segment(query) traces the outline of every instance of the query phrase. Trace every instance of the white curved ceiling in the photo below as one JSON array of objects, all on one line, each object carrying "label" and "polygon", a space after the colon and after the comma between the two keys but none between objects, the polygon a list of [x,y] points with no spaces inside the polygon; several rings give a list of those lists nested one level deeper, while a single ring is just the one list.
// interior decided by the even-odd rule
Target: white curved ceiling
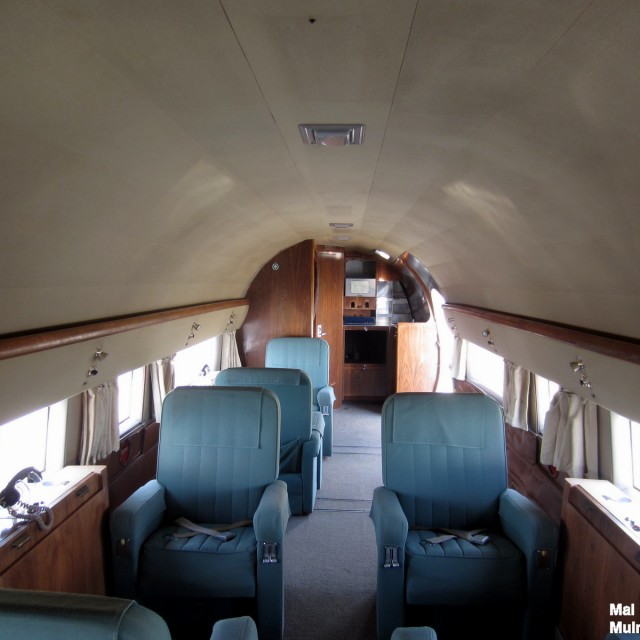
[{"label": "white curved ceiling", "polygon": [[[307,238],[336,243],[328,222],[343,221],[354,223],[347,246],[384,249],[393,256],[409,250],[430,269],[446,299],[639,338],[640,162],[640,4],[634,0],[361,0],[357,1],[157,0],[33,0],[0,5],[0,149],[2,233],[0,237],[0,334],[168,307],[243,296],[259,267],[279,250]],[[297,125],[304,122],[363,122],[366,126],[364,146],[343,148],[303,146]]]}]

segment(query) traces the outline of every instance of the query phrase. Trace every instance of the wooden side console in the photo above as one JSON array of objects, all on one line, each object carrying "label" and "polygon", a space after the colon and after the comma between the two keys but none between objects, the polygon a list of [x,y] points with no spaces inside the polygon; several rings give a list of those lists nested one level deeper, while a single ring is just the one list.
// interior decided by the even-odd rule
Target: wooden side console
[{"label": "wooden side console", "polygon": [[63,469],[38,490],[37,498],[42,500],[52,508],[54,521],[51,529],[47,531],[40,530],[34,522],[14,526],[12,520],[0,520],[0,587],[44,590],[104,595],[105,591],[104,540],[103,528],[108,506],[108,489],[106,466],[71,466]]},{"label": "wooden side console", "polygon": [[616,487],[607,481],[566,479],[562,511],[563,553],[563,580],[561,614],[559,627],[564,640],[602,640],[607,633],[614,630],[612,624],[637,625],[640,629],[640,532],[634,530],[640,505],[633,502]]}]

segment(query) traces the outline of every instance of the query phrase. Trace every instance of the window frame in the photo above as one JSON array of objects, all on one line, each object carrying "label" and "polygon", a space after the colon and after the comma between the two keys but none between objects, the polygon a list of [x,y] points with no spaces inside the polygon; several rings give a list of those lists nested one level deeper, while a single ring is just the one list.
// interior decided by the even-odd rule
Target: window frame
[{"label": "window frame", "polygon": [[[121,438],[128,433],[144,422],[146,391],[146,367],[140,367],[135,369],[125,372],[117,376],[118,394],[118,412],[119,434]],[[126,418],[121,416],[121,410],[123,407],[124,398],[129,398]],[[125,379],[129,376],[129,380]]]},{"label": "window frame", "polygon": [[[9,452],[6,458],[0,457],[4,461],[0,464],[0,486],[4,486],[19,470],[28,466],[33,466],[42,472],[54,472],[63,468],[65,461],[65,455],[67,424],[68,400],[64,400],[41,408],[19,417],[0,426],[0,433],[4,428],[16,430],[13,442],[3,445],[2,449]],[[38,453],[34,455],[25,452],[34,449],[34,438],[37,434]],[[41,433],[26,433],[18,434],[17,430],[36,429]],[[42,424],[33,424],[37,419]],[[1,473],[5,469],[9,469],[6,473]],[[19,448],[20,455],[15,455]]]},{"label": "window frame", "polygon": [[[504,377],[504,358],[498,354],[491,351],[470,341],[467,341],[466,356],[466,380],[497,401],[503,407]],[[487,364],[490,369],[494,369],[490,376],[478,376],[480,371],[487,372]]]}]

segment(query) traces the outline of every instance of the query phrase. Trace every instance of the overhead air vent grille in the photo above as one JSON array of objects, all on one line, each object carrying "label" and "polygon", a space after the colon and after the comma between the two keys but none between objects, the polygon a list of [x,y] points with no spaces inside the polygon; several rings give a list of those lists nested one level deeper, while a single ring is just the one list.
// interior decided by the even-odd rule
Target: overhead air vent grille
[{"label": "overhead air vent grille", "polygon": [[336,146],[359,145],[363,144],[365,126],[361,124],[300,124],[299,128],[302,139],[305,144],[316,144],[324,146]]}]

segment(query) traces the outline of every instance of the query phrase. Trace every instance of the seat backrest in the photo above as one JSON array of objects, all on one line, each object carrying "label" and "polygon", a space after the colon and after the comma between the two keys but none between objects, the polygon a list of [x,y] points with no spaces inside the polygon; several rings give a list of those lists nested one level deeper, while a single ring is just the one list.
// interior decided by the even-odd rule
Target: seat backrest
[{"label": "seat backrest", "polygon": [[468,529],[493,526],[497,519],[499,495],[507,488],[506,446],[502,410],[496,402],[480,394],[400,393],[391,396],[385,401],[382,411],[382,472],[384,485],[397,493],[410,526],[440,527]]},{"label": "seat backrest", "polygon": [[282,337],[272,339],[267,343],[265,362],[267,367],[300,369],[307,373],[311,380],[313,388],[313,398],[315,403],[319,389],[329,385],[329,361],[330,355],[329,344],[321,338],[301,337]]},{"label": "seat backrest", "polygon": [[299,369],[273,368],[229,368],[219,373],[216,379],[216,385],[243,386],[256,386],[268,389],[275,393],[279,400],[281,409],[281,444],[284,449],[288,449],[287,445],[295,441],[301,443],[310,439],[312,427],[312,388],[309,376]]},{"label": "seat backrest", "polygon": [[201,523],[230,523],[252,517],[266,487],[278,477],[280,438],[280,408],[278,398],[268,389],[249,387],[179,387],[166,396],[163,406],[160,430],[157,479],[166,489],[167,513],[169,517],[183,516]]},{"label": "seat backrest", "polygon": [[171,640],[169,629],[163,619],[156,613],[130,600],[89,595],[60,593],[26,590],[0,589],[0,640],[49,640],[54,639],[69,640],[91,638],[95,640]]}]

